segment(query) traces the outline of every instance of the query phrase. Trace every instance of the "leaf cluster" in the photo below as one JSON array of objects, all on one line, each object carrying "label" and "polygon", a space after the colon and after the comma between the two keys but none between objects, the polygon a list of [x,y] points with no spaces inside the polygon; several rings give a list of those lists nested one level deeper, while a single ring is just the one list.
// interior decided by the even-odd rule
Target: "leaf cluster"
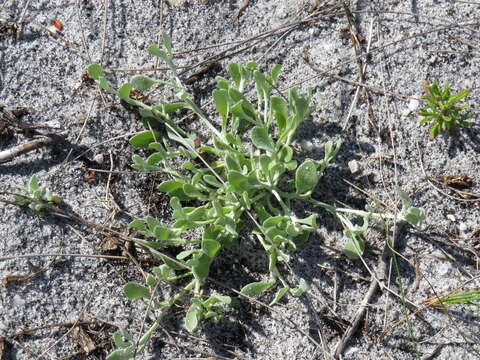
[{"label": "leaf cluster", "polygon": [[21,187],[20,189],[25,195],[18,194],[14,194],[14,199],[17,204],[21,206],[27,206],[31,209],[38,213],[40,213],[45,207],[45,203],[53,204],[57,204],[61,202],[61,198],[57,194],[53,193],[44,186],[40,185],[36,176],[37,175],[32,175],[26,187]]},{"label": "leaf cluster", "polygon": [[465,120],[471,119],[471,114],[462,115],[459,113],[468,108],[468,104],[457,106],[455,105],[471,93],[471,89],[467,89],[455,94],[451,93],[448,82],[446,82],[442,90],[439,86],[439,82],[436,78],[431,85],[427,87],[428,90],[426,95],[422,97],[428,102],[424,107],[420,109],[419,115],[423,117],[420,121],[423,123],[432,122],[429,132],[434,139],[439,133],[453,132],[459,126],[464,128],[468,128],[473,125]]}]

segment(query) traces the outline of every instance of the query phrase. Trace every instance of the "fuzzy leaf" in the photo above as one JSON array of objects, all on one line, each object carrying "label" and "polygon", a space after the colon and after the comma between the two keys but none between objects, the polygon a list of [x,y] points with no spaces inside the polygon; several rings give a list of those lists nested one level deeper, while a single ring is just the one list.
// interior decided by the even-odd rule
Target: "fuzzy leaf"
[{"label": "fuzzy leaf", "polygon": [[125,83],[127,84],[122,85],[118,91],[118,95],[124,100],[126,101],[130,100],[130,93],[133,87],[132,86],[130,83]]},{"label": "fuzzy leaf", "polygon": [[201,282],[205,281],[208,276],[210,268],[211,260],[211,259],[208,255],[204,254],[200,254],[193,259],[188,262],[189,265],[192,266],[192,271],[196,279],[197,279]]},{"label": "fuzzy leaf", "polygon": [[197,304],[191,304],[191,305],[188,310],[185,319],[185,328],[190,332],[192,332],[196,330],[198,326],[201,315],[201,310]]},{"label": "fuzzy leaf", "polygon": [[298,297],[302,295],[302,294],[306,292],[310,289],[310,285],[302,278],[301,277],[299,285],[297,288],[291,289],[290,288],[290,292],[293,296]]},{"label": "fuzzy leaf", "polygon": [[276,150],[275,145],[273,141],[268,133],[267,129],[263,127],[254,127],[252,130],[251,137],[253,144],[259,149],[265,150],[273,153]]},{"label": "fuzzy leaf", "polygon": [[298,167],[295,176],[295,182],[296,190],[298,194],[302,194],[313,190],[317,184],[319,179],[319,176],[317,172],[317,165],[314,161],[307,159]]},{"label": "fuzzy leaf", "polygon": [[145,91],[149,89],[154,85],[158,83],[160,81],[155,80],[143,75],[137,75],[132,77],[130,83],[133,87],[133,88],[137,89],[141,91]]},{"label": "fuzzy leaf", "polygon": [[87,72],[90,77],[95,80],[98,80],[99,78],[104,76],[104,72],[102,67],[100,65],[96,64],[92,64],[87,67]]},{"label": "fuzzy leaf", "polygon": [[242,79],[241,73],[241,69],[239,64],[234,63],[230,63],[228,66],[227,70],[229,74],[236,84],[239,86]]},{"label": "fuzzy leaf", "polygon": [[264,292],[274,284],[274,280],[269,282],[254,282],[249,284],[245,286],[241,289],[241,294],[251,297],[255,297],[258,296]]},{"label": "fuzzy leaf", "polygon": [[221,247],[220,243],[217,241],[209,239],[204,239],[202,242],[202,249],[206,255],[213,259]]},{"label": "fuzzy leaf", "polygon": [[277,292],[274,298],[270,304],[268,305],[271,306],[272,306],[279,302],[284,296],[288,291],[289,289],[289,287],[281,287]]},{"label": "fuzzy leaf", "polygon": [[150,291],[145,287],[134,282],[129,282],[124,285],[123,289],[125,293],[130,300],[133,300],[143,298],[150,298]]},{"label": "fuzzy leaf", "polygon": [[149,145],[150,143],[154,142],[161,136],[160,132],[156,131],[152,131],[148,130],[150,131],[145,131],[138,134],[132,137],[129,141],[129,142],[132,146],[139,147],[145,147]]},{"label": "fuzzy leaf", "polygon": [[365,247],[365,245],[363,240],[360,236],[356,236],[352,238],[351,238],[346,244],[343,250],[344,254],[350,259],[353,260],[358,259],[361,255],[362,257]]}]

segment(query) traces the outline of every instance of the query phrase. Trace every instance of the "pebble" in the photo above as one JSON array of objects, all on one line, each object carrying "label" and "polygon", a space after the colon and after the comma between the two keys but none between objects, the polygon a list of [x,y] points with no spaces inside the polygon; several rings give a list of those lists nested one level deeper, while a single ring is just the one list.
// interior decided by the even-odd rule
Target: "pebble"
[{"label": "pebble", "polygon": [[345,352],[344,354],[347,358],[348,357],[359,351],[359,348],[357,347],[355,347],[351,346],[353,347],[348,347]]},{"label": "pebble", "polygon": [[309,152],[311,152],[313,148],[313,143],[311,141],[305,140],[301,140],[300,145],[304,151]]},{"label": "pebble", "polygon": [[420,103],[417,99],[411,99],[408,105],[408,109],[412,112],[413,112],[419,107]]},{"label": "pebble", "polygon": [[447,217],[447,219],[453,222],[457,221],[456,220],[455,216],[451,214],[449,214],[445,217]]},{"label": "pebble", "polygon": [[459,224],[459,230],[462,234],[466,234],[468,230],[468,225],[465,223],[463,222]]},{"label": "pebble", "polygon": [[348,166],[352,174],[359,172],[360,168],[358,162],[356,160],[352,160],[348,162]]},{"label": "pebble", "polygon": [[98,154],[93,157],[93,161],[99,164],[102,164],[104,160],[104,155],[102,154]]},{"label": "pebble", "polygon": [[406,117],[412,112],[407,108],[403,110],[402,109],[401,116],[401,117],[405,118]]}]

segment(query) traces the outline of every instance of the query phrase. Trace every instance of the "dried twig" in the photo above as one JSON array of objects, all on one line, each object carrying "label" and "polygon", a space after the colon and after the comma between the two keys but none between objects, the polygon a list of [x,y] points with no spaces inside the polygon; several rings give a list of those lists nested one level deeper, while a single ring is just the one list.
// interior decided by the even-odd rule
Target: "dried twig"
[{"label": "dried twig", "polygon": [[342,354],[347,344],[358,328],[365,315],[368,305],[377,291],[380,287],[380,281],[384,279],[388,265],[389,260],[391,253],[391,248],[394,249],[396,241],[395,237],[397,236],[403,223],[395,224],[393,242],[392,244],[386,243],[379,263],[376,270],[377,277],[372,277],[372,281],[368,290],[358,310],[357,311],[351,324],[338,343],[335,350],[334,357],[339,358]]},{"label": "dried twig", "polygon": [[420,98],[415,96],[411,96],[403,94],[386,91],[378,87],[366,84],[361,82],[348,79],[332,73],[326,71],[313,64],[310,59],[308,52],[308,46],[305,46],[302,53],[302,57],[309,67],[316,72],[321,74],[347,83],[352,85],[359,86],[366,88],[381,95],[392,96],[407,99],[413,99],[420,100]]},{"label": "dried twig", "polygon": [[249,4],[249,1],[251,0],[243,0],[243,2],[241,3],[239,8],[235,15],[234,14],[233,21],[238,21],[241,16],[242,16]]},{"label": "dried twig", "polygon": [[42,139],[29,142],[0,152],[0,163],[7,162],[20,155],[41,147],[47,145],[59,142],[63,140],[61,136],[51,134],[50,136]]}]

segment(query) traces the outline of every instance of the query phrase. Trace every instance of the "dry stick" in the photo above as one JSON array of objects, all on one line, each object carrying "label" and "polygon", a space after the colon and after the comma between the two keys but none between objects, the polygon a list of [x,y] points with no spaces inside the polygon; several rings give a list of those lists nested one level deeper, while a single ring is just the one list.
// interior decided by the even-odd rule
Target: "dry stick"
[{"label": "dry stick", "polygon": [[[213,61],[218,61],[228,57],[230,57],[240,53],[256,45],[276,33],[282,34],[298,27],[302,25],[310,23],[316,21],[322,17],[315,17],[316,14],[311,14],[299,20],[278,26],[277,28],[267,31],[263,33],[241,41],[230,47],[201,61],[196,64],[191,66],[186,70],[178,74],[181,75],[189,70],[209,63]],[[256,40],[256,41],[251,44],[244,47],[238,50],[238,45],[250,42]],[[227,52],[232,50],[237,50],[230,53]],[[330,14],[331,16],[336,14]],[[326,17],[327,15],[323,16]]]},{"label": "dry stick", "polygon": [[387,96],[392,96],[407,99],[414,99],[419,100],[420,98],[415,96],[411,96],[399,93],[390,92],[382,89],[378,87],[370,85],[357,81],[351,80],[329,72],[322,69],[312,63],[310,59],[308,51],[308,47],[304,47],[302,54],[303,59],[312,70],[326,76],[345,82],[349,84],[366,88],[370,90],[379,94]]},{"label": "dry stick", "polygon": [[[347,125],[353,111],[356,106],[358,99],[361,87],[357,86],[354,98],[351,104],[343,125],[342,130],[346,129]],[[370,50],[372,40],[373,28],[373,19],[371,19],[368,36],[367,48],[365,53],[367,57]],[[360,64],[360,73],[361,79],[360,79],[364,84],[365,80],[364,74],[367,66],[367,62],[366,60],[362,67]],[[371,110],[371,107],[368,94],[366,94],[366,98],[368,103],[369,110]],[[356,38],[358,42],[358,37],[356,37]],[[356,50],[355,43],[354,45]]]},{"label": "dry stick", "polygon": [[241,3],[239,8],[235,15],[234,14],[233,21],[238,21],[241,16],[242,16],[249,4],[249,1],[251,0],[243,0],[243,2]]},{"label": "dry stick", "polygon": [[104,56],[106,46],[107,30],[107,12],[108,0],[104,0],[103,7],[104,5],[103,25],[103,33],[101,51],[100,66],[103,66]]},{"label": "dry stick", "polygon": [[480,50],[480,46],[475,45],[462,38],[454,36],[455,35],[447,34],[450,37],[470,47],[475,48],[479,50]]},{"label": "dry stick", "polygon": [[[452,24],[444,26],[440,26],[433,30],[430,30],[417,33],[399,40],[392,41],[381,46],[373,48],[370,53],[375,53],[387,48],[400,42],[418,37],[428,35],[434,32],[438,32],[446,30],[453,28],[461,27],[465,27],[469,25],[478,25],[480,22],[470,22],[463,24]],[[411,97],[411,96],[393,93],[383,90],[377,87],[372,87],[366,84],[358,83],[354,81],[344,78],[321,69],[317,67],[314,67],[318,70],[311,68],[315,71],[339,80],[344,81],[351,84],[360,86],[364,86],[375,92],[385,95],[396,96],[401,98],[414,99],[419,100],[419,97]],[[329,69],[330,71],[340,67],[345,64],[355,60],[355,58],[342,62],[335,66]],[[304,83],[304,82],[316,79],[319,75],[315,75],[315,76],[295,84],[295,85],[299,85]],[[361,57],[365,57],[365,53],[358,56]]]},{"label": "dry stick", "polygon": [[9,338],[8,340],[22,349],[31,356],[31,359],[40,359],[30,348],[25,345],[21,343],[17,340],[12,338],[12,339]]},{"label": "dry stick", "polygon": [[109,170],[108,177],[106,187],[105,200],[109,200],[110,182],[111,182],[112,172],[114,165],[113,160],[113,156],[111,151],[109,151],[110,165],[110,172]]},{"label": "dry stick", "polygon": [[[74,144],[77,144],[85,128],[87,123],[89,120],[91,116],[91,113],[93,109],[96,102],[96,98],[94,98],[91,103],[86,117],[81,129],[79,133],[74,141]],[[73,151],[73,149],[70,149],[69,152],[64,160],[61,165],[61,167],[67,164],[70,156]]]},{"label": "dry stick", "polygon": [[127,257],[121,256],[97,255],[93,254],[90,255],[86,254],[62,253],[46,253],[42,254],[34,253],[30,253],[28,254],[16,255],[4,256],[0,256],[0,261],[15,260],[25,258],[49,257],[71,257],[92,258],[96,258],[114,260],[122,260],[127,261],[131,260]]},{"label": "dry stick", "polygon": [[[48,33],[54,38],[58,40],[64,44],[64,45],[78,53],[78,55],[84,59],[84,60],[89,61],[89,57],[80,50],[75,44],[70,41],[66,39],[58,33],[54,33],[48,30],[48,27],[47,29]],[[44,26],[41,27],[45,28]]]},{"label": "dry stick", "polygon": [[440,353],[443,347],[447,345],[445,344],[440,344],[435,347],[435,349],[430,353],[425,355],[420,359],[423,360],[431,360],[437,358],[437,357]]},{"label": "dry stick", "polygon": [[[391,253],[390,246],[387,240],[381,258],[376,270],[377,277],[372,277],[372,282],[358,310],[357,311],[351,324],[340,340],[336,347],[334,355],[335,358],[339,358],[342,354],[347,344],[358,328],[365,315],[368,305],[379,288],[380,286],[379,279],[383,280],[385,276],[388,262]],[[404,224],[402,222],[395,225],[393,233],[393,243],[391,244],[391,248],[394,250],[399,228]]]},{"label": "dry stick", "polygon": [[7,162],[20,155],[41,147],[51,144],[56,143],[64,139],[58,136],[53,136],[53,133],[52,136],[47,138],[42,139],[29,142],[0,152],[0,163]]},{"label": "dry stick", "polygon": [[[386,109],[385,113],[387,114],[387,128],[393,140],[392,118],[391,120],[392,114],[388,101],[386,97],[382,97],[382,102]],[[384,54],[383,51],[380,55],[379,66],[380,64],[380,82],[383,90],[387,89],[386,88],[385,78],[384,63]],[[397,156],[396,147],[395,141],[392,140],[392,144],[394,165],[394,181],[396,186],[398,187],[398,179],[397,164],[396,160]],[[382,158],[380,158],[379,161],[381,171],[380,172],[383,186],[386,190],[387,187],[385,183],[384,170],[384,162]],[[383,34],[379,28],[381,21],[377,15],[377,31],[378,41],[383,44]],[[388,313],[388,309],[390,305],[390,297],[387,297],[384,307],[384,325],[387,319]],[[388,271],[388,281],[387,286],[390,286],[392,265],[392,261],[390,261],[390,265]],[[393,237],[395,240],[396,236],[396,228],[394,228]],[[389,192],[387,192],[387,195],[391,200],[394,204],[394,199],[390,198]]]},{"label": "dry stick", "polygon": [[[194,52],[207,50],[224,46],[229,46],[228,48],[217,53],[208,58],[193,65],[187,66],[179,66],[178,69],[186,69],[180,75],[195,68],[209,63],[213,61],[217,61],[227,57],[235,55],[257,44],[271,36],[277,33],[283,34],[292,30],[301,25],[316,21],[324,17],[324,18],[338,14],[334,13],[329,13],[328,15],[316,16],[321,14],[314,13],[299,20],[281,25],[275,28],[253,36],[246,39],[234,41],[202,47],[191,49],[174,51],[174,55],[188,54]],[[140,72],[162,70],[170,70],[165,67],[154,68],[150,67],[148,68],[106,68],[105,71],[116,72]],[[237,49],[241,45],[251,42],[257,40],[256,42],[230,54],[229,55],[228,51]]]},{"label": "dry stick", "polygon": [[85,320],[77,322],[70,320],[58,323],[53,323],[36,327],[30,328],[25,328],[22,330],[18,332],[11,335],[9,336],[13,337],[17,337],[21,336],[30,335],[35,332],[41,330],[48,329],[56,327],[69,327],[77,325],[94,325],[100,323],[102,323],[102,321],[96,320]]},{"label": "dry stick", "polygon": [[[157,47],[160,47],[160,43],[162,39],[162,35],[164,31],[163,21],[164,17],[164,0],[160,0],[160,7],[159,26],[159,32],[157,36]],[[156,57],[155,63],[154,68],[155,66],[155,73],[156,73],[160,63],[160,57]]]},{"label": "dry stick", "polygon": [[23,9],[19,19],[18,22],[19,24],[23,23],[25,18],[26,12],[30,4],[31,0],[28,0],[24,7],[24,9]]}]

